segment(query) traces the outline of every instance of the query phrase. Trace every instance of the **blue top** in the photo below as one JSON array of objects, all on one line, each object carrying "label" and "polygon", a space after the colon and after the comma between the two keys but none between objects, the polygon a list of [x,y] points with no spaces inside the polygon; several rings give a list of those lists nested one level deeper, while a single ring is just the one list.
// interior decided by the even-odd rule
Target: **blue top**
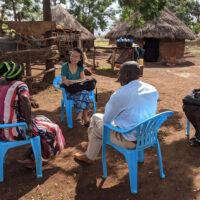
[{"label": "blue top", "polygon": [[72,74],[69,68],[68,63],[64,63],[61,70],[61,75],[63,76],[67,76],[65,77],[69,80],[75,80],[80,79],[80,73],[86,69],[83,67],[78,66],[77,70],[75,74]]},{"label": "blue top", "polygon": [[[105,109],[104,118],[103,117],[104,123],[110,123],[112,122],[120,128],[126,130],[132,128],[143,121],[155,115],[156,113],[157,107],[158,93],[155,87],[149,84],[136,80],[134,80],[117,90],[110,98],[110,99],[106,105]],[[126,134],[122,134],[125,139],[129,141],[135,141],[137,138],[135,132]]]}]

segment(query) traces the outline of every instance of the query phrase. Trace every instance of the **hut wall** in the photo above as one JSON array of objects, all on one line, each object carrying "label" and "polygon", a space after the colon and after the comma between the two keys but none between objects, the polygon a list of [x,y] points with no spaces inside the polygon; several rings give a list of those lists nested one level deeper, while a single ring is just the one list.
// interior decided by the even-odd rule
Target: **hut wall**
[{"label": "hut wall", "polygon": [[168,57],[176,57],[176,59],[179,59],[183,57],[184,55],[185,44],[185,40],[184,39],[182,40],[178,40],[162,39],[160,40],[159,51],[159,60],[163,60]]},{"label": "hut wall", "polygon": [[116,44],[117,40],[115,39],[109,39],[109,45]]}]

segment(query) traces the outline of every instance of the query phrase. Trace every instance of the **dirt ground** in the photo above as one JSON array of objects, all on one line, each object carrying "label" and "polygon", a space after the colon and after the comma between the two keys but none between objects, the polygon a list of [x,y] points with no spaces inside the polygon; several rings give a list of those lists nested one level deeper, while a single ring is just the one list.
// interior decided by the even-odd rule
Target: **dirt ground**
[{"label": "dirt ground", "polygon": [[[61,92],[51,86],[41,83],[33,86],[33,97],[39,103],[40,108],[32,110],[34,115],[41,114],[46,116],[60,125],[67,144],[65,149],[53,160],[43,167],[43,178],[37,179],[34,170],[29,170],[20,165],[16,160],[21,158],[28,147],[22,147],[11,150],[7,153],[4,169],[5,182],[0,183],[0,200],[13,200],[17,199],[24,200],[34,200],[38,199],[53,200],[103,200],[180,200],[191,200],[200,199],[200,172],[199,147],[190,147],[187,142],[185,134],[186,130],[186,119],[182,110],[182,98],[191,92],[193,88],[199,88],[200,54],[185,54],[186,62],[176,66],[168,67],[155,63],[145,63],[144,73],[141,80],[149,83],[155,86],[159,92],[158,113],[166,110],[170,110],[174,112],[174,116],[162,125],[159,131],[159,135],[166,178],[162,180],[159,175],[159,170],[156,153],[155,149],[149,149],[145,151],[145,160],[143,164],[139,164],[138,171],[138,194],[135,195],[130,193],[128,170],[127,165],[122,155],[110,147],[107,153],[108,173],[108,177],[104,182],[102,179],[102,170],[101,157],[92,165],[84,165],[76,162],[73,157],[74,153],[81,151],[79,144],[82,141],[87,141],[87,129],[79,127],[75,122],[73,129],[68,129],[65,121],[60,123],[60,108]],[[113,92],[120,87],[119,82],[116,82],[117,75],[108,70],[96,70],[94,76],[97,80],[98,95],[97,112],[103,112],[106,103]],[[97,60],[101,65],[105,66],[108,54],[98,54]],[[195,132],[191,130],[191,136]],[[56,74],[61,72],[57,69]],[[92,115],[92,111],[90,111],[90,116]]]}]

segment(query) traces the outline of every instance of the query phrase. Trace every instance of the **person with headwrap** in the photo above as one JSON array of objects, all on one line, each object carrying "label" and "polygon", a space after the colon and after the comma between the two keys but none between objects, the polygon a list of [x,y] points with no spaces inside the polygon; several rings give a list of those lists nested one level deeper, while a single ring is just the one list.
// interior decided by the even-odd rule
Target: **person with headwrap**
[{"label": "person with headwrap", "polygon": [[[28,126],[27,134],[31,137],[38,136],[38,134],[41,138],[41,142],[42,156],[43,160],[47,160],[53,157],[64,148],[65,144],[65,140],[62,134],[62,132],[58,125],[52,122],[51,120],[44,116],[37,116],[32,119],[31,116],[31,101],[29,91],[27,86],[24,82],[20,81],[22,74],[22,66],[19,65],[13,62],[3,62],[0,66],[0,115],[0,124],[6,124],[22,122],[26,122]],[[22,128],[15,127],[8,129],[0,129],[0,139],[7,141],[24,140],[25,138]],[[32,149],[31,147],[25,154],[24,160],[18,160],[22,163],[28,167],[33,168],[35,165]]]}]

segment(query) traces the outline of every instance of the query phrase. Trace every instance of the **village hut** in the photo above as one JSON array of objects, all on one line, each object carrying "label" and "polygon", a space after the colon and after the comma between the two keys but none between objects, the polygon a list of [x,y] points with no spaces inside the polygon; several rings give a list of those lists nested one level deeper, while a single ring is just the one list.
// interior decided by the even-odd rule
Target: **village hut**
[{"label": "village hut", "polygon": [[95,38],[93,34],[80,24],[69,12],[60,5],[59,4],[52,8],[52,21],[55,21],[56,23],[56,25],[60,25],[65,29],[69,29],[79,31],[81,32],[81,37],[82,45],[81,45],[83,49],[88,49],[94,46],[94,42]]},{"label": "village hut", "polygon": [[138,44],[145,49],[144,59],[148,62],[155,62],[159,60],[165,60],[166,58],[175,57],[175,59],[181,59],[184,55],[185,43],[185,39],[194,40],[195,37],[190,29],[179,19],[167,8],[163,10],[158,18],[151,21],[147,22],[138,28],[134,29],[131,24],[134,18],[133,14],[130,19],[131,20],[120,22],[107,33],[105,37],[110,39],[110,43],[112,44],[116,43],[116,40],[120,38],[125,38],[134,39],[134,42]]}]

